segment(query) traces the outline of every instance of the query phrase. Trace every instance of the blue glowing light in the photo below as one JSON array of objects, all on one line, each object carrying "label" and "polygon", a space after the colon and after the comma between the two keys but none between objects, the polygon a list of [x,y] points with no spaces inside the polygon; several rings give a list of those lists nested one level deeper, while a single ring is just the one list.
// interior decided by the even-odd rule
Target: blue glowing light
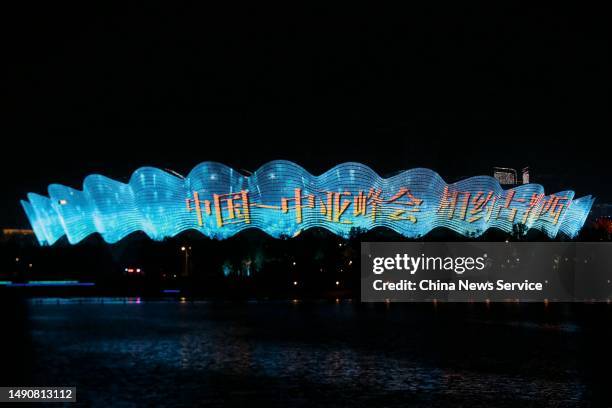
[{"label": "blue glowing light", "polygon": [[306,229],[320,226],[346,238],[354,227],[366,231],[376,227],[387,227],[409,238],[421,237],[436,227],[445,227],[467,236],[479,236],[492,226],[511,233],[515,224],[540,229],[552,238],[560,232],[570,237],[576,236],[583,225],[594,201],[590,195],[574,199],[574,191],[564,191],[546,196],[541,185],[528,183],[505,191],[493,177],[477,176],[448,185],[435,171],[422,168],[407,170],[388,178],[382,178],[367,166],[357,163],[343,163],[318,176],[313,176],[297,164],[286,161],[272,161],[247,176],[219,163],[205,162],[197,166],[184,179],[157,168],[145,167],[135,170],[127,185],[100,175],[87,176],[80,190],[57,184],[49,185],[47,197],[32,193],[21,203],[39,242],[44,245],[51,245],[64,235],[73,245],[96,231],[109,243],[114,243],[133,232],[142,231],[155,240],[174,236],[183,231],[193,229],[213,238],[225,239],[246,228],[258,228],[277,238],[295,236]]},{"label": "blue glowing light", "polygon": [[10,282],[6,283],[6,286],[11,287],[66,287],[89,286],[95,286],[94,282],[65,281],[29,281],[24,283],[22,282]]}]

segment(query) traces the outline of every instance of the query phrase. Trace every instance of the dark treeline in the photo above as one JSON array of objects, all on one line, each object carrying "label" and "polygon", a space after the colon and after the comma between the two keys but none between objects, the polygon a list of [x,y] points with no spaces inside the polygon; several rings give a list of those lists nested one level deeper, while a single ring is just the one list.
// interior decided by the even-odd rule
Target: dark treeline
[{"label": "dark treeline", "polygon": [[[210,239],[195,231],[187,231],[173,238],[155,242],[142,233],[136,233],[114,244],[108,244],[96,233],[76,245],[70,245],[64,238],[52,246],[40,246],[32,242],[6,241],[1,244],[0,279],[17,282],[33,280],[74,280],[97,283],[95,288],[79,289],[87,293],[114,295],[141,295],[160,296],[162,289],[180,289],[180,296],[284,298],[301,297],[353,297],[359,290],[360,243],[366,241],[411,241],[390,230],[382,228],[366,232],[355,230],[347,240],[326,230],[314,228],[306,231],[292,239],[276,239],[256,229],[246,230],[226,240]],[[417,241],[520,241],[541,242],[552,241],[539,230],[526,230],[518,226],[511,235],[496,229],[490,229],[481,236],[474,238],[466,237],[443,228],[434,230]],[[592,225],[583,229],[577,241],[594,241],[609,240],[609,233]],[[52,288],[53,293],[59,293],[59,288]],[[561,236],[554,240],[567,240]]]}]

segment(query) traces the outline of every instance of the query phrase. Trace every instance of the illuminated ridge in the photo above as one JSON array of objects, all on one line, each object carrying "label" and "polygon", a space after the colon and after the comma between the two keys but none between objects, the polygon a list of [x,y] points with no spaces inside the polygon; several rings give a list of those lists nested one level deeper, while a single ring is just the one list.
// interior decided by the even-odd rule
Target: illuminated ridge
[{"label": "illuminated ridge", "polygon": [[[275,237],[290,237],[307,228],[322,227],[342,236],[348,236],[352,228],[369,229],[381,226],[389,228],[408,238],[420,237],[436,227],[445,227],[467,236],[479,236],[492,226],[511,233],[514,224],[523,223],[529,228],[539,228],[552,238],[560,232],[570,237],[576,236],[582,227],[594,201],[590,195],[574,199],[574,191],[564,191],[544,197],[544,187],[529,183],[505,191],[493,177],[477,176],[448,185],[435,171],[422,168],[411,169],[385,179],[363,164],[355,163],[341,164],[318,176],[312,175],[296,164],[288,161],[273,161],[262,166],[248,177],[222,164],[210,162],[199,163],[184,179],[157,168],[144,167],[134,171],[127,185],[100,175],[91,175],[85,178],[82,191],[57,184],[48,186],[48,198],[31,192],[21,203],[39,242],[43,245],[51,245],[65,234],[72,245],[97,232],[110,244],[136,231],[142,231],[155,241],[170,237],[189,229],[197,230],[207,236],[220,239],[229,237],[244,229],[257,228]],[[214,215],[215,207],[198,206],[201,211],[195,211],[195,194],[210,205],[212,195],[235,194],[248,193],[249,221],[234,219],[222,225]],[[378,190],[384,202],[378,206],[377,215],[371,208],[360,214],[356,212],[356,198],[361,192],[368,199],[360,203],[373,204]],[[305,197],[314,196],[308,208],[304,199],[303,216],[299,221],[296,216],[295,200],[296,188]],[[341,217],[333,218],[330,214],[336,204],[350,202]],[[477,197],[492,199],[478,211],[476,206],[470,207]],[[454,192],[458,192],[453,212],[450,205]],[[408,191],[401,200],[391,200],[402,192]],[[542,198],[535,206],[533,200],[536,196]],[[331,207],[326,198],[331,196],[333,200]],[[465,196],[467,204],[464,211],[462,204]],[[510,199],[512,206],[502,207]],[[546,205],[560,212],[556,215]],[[221,206],[221,212],[229,210]]]}]

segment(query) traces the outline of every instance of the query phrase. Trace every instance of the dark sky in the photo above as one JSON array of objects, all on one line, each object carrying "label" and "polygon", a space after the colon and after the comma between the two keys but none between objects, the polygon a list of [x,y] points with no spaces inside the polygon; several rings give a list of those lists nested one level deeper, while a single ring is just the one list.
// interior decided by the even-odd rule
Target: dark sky
[{"label": "dark sky", "polygon": [[1,104],[3,145],[0,173],[2,185],[0,227],[28,225],[17,202],[29,191],[44,193],[52,181],[80,188],[84,176],[96,172],[123,180],[141,165],[168,167],[185,174],[200,161],[212,160],[251,170],[272,159],[290,159],[317,174],[342,161],[361,161],[383,174],[418,166],[433,168],[448,181],[471,175],[490,174],[492,166],[531,166],[534,175],[555,175],[555,187],[573,188],[580,194],[594,193],[603,200],[612,200],[609,178],[610,149],[599,140],[609,138],[609,25],[602,10],[575,5],[544,8],[514,2],[477,9],[456,3],[388,9],[344,5],[335,9],[276,5],[267,9],[235,3],[184,6],[144,2],[136,6],[105,2],[13,2],[1,6],[2,53]]}]

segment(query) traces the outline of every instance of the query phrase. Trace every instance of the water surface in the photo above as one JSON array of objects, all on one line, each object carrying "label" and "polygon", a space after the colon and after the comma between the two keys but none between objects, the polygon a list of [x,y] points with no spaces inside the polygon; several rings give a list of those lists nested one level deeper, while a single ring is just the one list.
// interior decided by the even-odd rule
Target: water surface
[{"label": "water surface", "polygon": [[607,380],[599,375],[609,361],[611,309],[608,305],[513,305],[383,304],[367,305],[356,302],[207,302],[151,301],[109,298],[88,300],[34,299],[25,304],[25,340],[16,346],[26,356],[21,363],[24,380],[37,385],[76,385],[79,403],[94,406],[251,406],[256,403],[271,407],[320,406],[522,406],[589,406],[605,397]]}]

